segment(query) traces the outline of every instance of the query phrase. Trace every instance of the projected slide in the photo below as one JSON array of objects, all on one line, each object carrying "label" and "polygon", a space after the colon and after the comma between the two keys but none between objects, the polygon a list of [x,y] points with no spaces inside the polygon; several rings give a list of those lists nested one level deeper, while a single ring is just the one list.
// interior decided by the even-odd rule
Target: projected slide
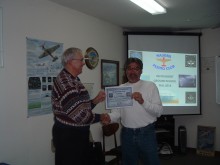
[{"label": "projected slide", "polygon": [[179,34],[167,33],[127,33],[128,47],[128,57],[136,57],[141,59],[143,63],[143,72],[140,79],[152,81],[157,85],[163,105],[163,115],[180,115],[201,114],[201,100],[200,61],[201,60],[200,53],[200,33],[183,33]]},{"label": "projected slide", "polygon": [[198,60],[197,62],[198,56],[197,54],[178,53],[162,52],[141,51],[133,50],[129,50],[129,57],[136,57],[142,60],[143,64],[144,64],[143,68],[143,72],[141,76],[141,80],[146,80],[153,81],[157,86],[159,90],[162,102],[164,106],[197,106],[197,93],[198,91],[197,84]]}]

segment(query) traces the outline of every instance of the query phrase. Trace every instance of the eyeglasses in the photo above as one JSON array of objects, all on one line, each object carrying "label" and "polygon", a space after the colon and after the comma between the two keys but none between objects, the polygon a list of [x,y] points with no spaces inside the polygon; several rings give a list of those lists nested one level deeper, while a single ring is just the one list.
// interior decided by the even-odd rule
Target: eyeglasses
[{"label": "eyeglasses", "polygon": [[128,67],[127,70],[132,71],[130,70],[139,71],[140,69],[140,67]]},{"label": "eyeglasses", "polygon": [[90,59],[88,58],[83,58],[81,59],[71,59],[74,60],[78,60],[82,62],[86,62],[84,61]]}]

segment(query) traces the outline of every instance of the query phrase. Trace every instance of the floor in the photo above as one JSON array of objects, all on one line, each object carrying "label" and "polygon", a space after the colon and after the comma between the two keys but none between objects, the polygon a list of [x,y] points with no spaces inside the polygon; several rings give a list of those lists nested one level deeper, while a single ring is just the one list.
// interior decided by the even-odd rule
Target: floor
[{"label": "floor", "polygon": [[[182,153],[175,152],[171,155],[160,155],[160,159],[161,165],[220,165],[220,156],[219,151],[214,157],[206,156],[202,156],[197,154],[195,149],[188,149],[185,154],[180,154]],[[106,163],[106,165],[117,165],[117,162],[114,160],[109,163]],[[141,163],[139,163],[139,165],[144,165]]]}]

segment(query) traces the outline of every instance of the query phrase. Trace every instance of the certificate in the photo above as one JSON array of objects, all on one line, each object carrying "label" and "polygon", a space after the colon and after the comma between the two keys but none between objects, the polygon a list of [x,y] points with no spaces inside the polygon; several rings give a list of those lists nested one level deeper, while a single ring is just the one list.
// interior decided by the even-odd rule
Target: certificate
[{"label": "certificate", "polygon": [[106,98],[106,109],[121,108],[131,106],[133,106],[133,99],[131,98],[132,94],[133,88],[128,86],[122,87],[123,86],[119,86],[117,87],[107,87],[105,88]]}]

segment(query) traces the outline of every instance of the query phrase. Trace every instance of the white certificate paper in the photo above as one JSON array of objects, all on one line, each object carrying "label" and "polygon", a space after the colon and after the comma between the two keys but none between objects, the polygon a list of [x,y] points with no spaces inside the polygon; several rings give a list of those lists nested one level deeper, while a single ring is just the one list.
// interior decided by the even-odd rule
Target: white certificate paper
[{"label": "white certificate paper", "polygon": [[122,108],[123,107],[133,106],[133,99],[131,98],[133,90],[133,88],[128,86],[123,87],[119,86],[117,87],[107,87],[105,88],[106,98],[106,109]]}]

